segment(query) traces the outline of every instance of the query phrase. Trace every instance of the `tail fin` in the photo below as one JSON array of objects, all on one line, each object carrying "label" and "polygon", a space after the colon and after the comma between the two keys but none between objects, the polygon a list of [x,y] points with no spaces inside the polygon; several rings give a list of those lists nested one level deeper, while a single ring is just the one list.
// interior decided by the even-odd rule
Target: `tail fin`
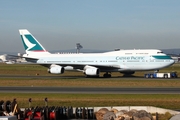
[{"label": "tail fin", "polygon": [[19,31],[24,47],[27,55],[28,54],[35,54],[40,53],[43,54],[41,53],[45,54],[43,53],[50,54],[50,53],[45,50],[45,49],[36,39],[28,30],[24,29],[20,29]]}]

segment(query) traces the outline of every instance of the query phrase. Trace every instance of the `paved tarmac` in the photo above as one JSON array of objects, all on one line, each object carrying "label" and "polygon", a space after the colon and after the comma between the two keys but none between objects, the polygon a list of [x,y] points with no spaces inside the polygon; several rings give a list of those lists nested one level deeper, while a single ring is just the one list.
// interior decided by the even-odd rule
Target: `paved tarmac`
[{"label": "paved tarmac", "polygon": [[68,93],[85,94],[180,94],[180,88],[117,88],[101,87],[103,88],[97,87],[6,87],[0,86],[0,93]]},{"label": "paved tarmac", "polygon": [[[26,87],[8,87],[0,86],[0,93],[67,93],[86,94],[180,94],[180,88],[142,88],[122,88],[114,87],[116,88],[108,87],[36,87],[32,86]],[[81,76],[82,77],[78,77],[58,76],[17,76],[11,75],[13,76],[5,75],[0,75],[0,78],[84,78]],[[138,79],[136,78],[143,80],[148,80],[151,78],[147,79],[142,77],[124,77],[118,78],[120,77],[116,77],[113,79],[122,79],[120,78],[127,79]],[[160,80],[168,80],[166,79],[157,79]],[[176,78],[177,80],[179,79],[180,81],[180,78]],[[167,79],[170,80],[172,79]]]},{"label": "paved tarmac", "polygon": [[[37,76],[39,75],[33,76],[29,76],[15,75],[0,75],[0,78],[67,78],[65,79],[69,78],[74,79],[72,78],[77,79],[79,78],[83,79],[81,78],[90,79],[94,79],[92,78],[85,78],[85,76],[59,76],[61,75],[53,76]],[[137,76],[127,77],[117,76],[113,77],[113,76],[110,78],[99,77],[99,79],[103,79],[101,78],[106,79],[120,79],[118,80],[124,79],[122,80],[127,79],[129,79],[134,80],[132,79],[147,80],[180,80],[180,77],[176,78],[166,78],[168,79],[162,78],[144,78],[144,76],[141,77]],[[96,79],[98,79],[97,77]]]}]

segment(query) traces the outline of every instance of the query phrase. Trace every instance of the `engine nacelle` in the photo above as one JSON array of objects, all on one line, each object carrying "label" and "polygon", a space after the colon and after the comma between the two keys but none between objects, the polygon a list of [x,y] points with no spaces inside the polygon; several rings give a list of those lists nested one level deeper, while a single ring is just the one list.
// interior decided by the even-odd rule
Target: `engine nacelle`
[{"label": "engine nacelle", "polygon": [[54,65],[50,67],[49,72],[49,73],[54,74],[63,74],[64,72],[64,67],[58,65]]},{"label": "engine nacelle", "polygon": [[98,68],[89,66],[85,69],[84,73],[87,75],[92,76],[98,76],[100,72],[100,70]]}]

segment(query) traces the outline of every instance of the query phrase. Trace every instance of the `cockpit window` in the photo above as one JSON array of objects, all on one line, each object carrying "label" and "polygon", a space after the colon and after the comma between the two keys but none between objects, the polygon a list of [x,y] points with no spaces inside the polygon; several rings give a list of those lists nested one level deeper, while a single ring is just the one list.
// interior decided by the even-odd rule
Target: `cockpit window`
[{"label": "cockpit window", "polygon": [[157,54],[164,53],[161,51],[159,52],[157,52]]}]

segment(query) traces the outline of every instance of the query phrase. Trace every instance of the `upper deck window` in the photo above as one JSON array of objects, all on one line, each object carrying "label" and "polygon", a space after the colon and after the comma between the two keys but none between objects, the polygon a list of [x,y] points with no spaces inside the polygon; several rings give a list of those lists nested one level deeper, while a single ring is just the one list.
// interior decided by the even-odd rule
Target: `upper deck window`
[{"label": "upper deck window", "polygon": [[147,53],[135,53],[138,54],[149,54]]},{"label": "upper deck window", "polygon": [[164,53],[161,51],[159,52],[157,52],[157,54]]},{"label": "upper deck window", "polygon": [[133,54],[131,53],[124,53],[127,54]]}]

